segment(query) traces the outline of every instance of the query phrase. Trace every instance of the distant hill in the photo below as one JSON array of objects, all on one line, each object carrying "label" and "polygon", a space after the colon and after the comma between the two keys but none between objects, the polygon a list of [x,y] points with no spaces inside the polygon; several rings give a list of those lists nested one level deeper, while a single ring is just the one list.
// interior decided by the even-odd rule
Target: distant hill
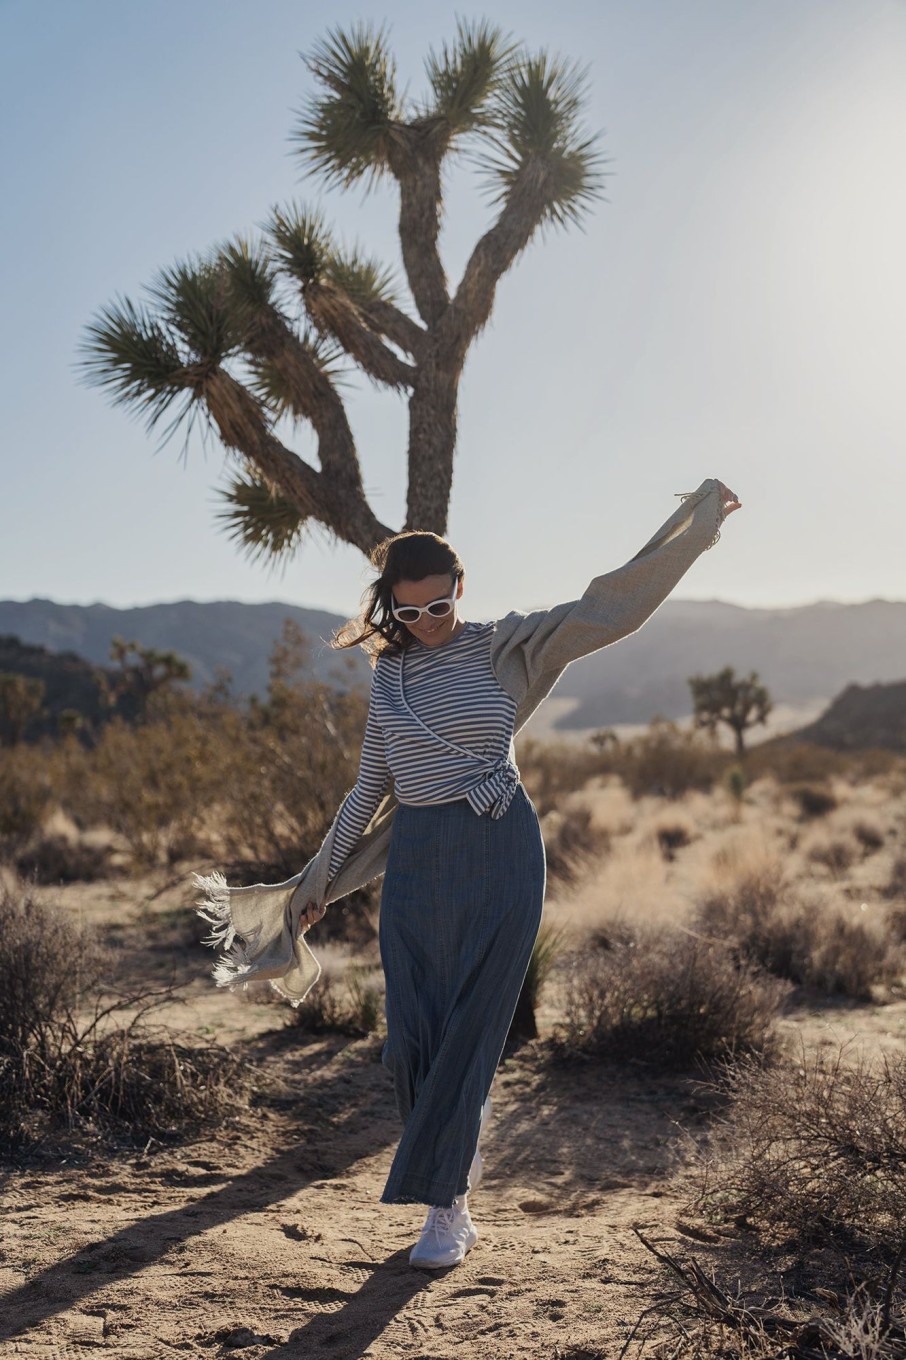
[{"label": "distant hill", "polygon": [[797,738],[840,751],[874,748],[880,748],[906,753],[906,682],[865,686],[850,684],[814,723],[796,731]]},{"label": "distant hill", "polygon": [[[849,684],[869,685],[906,679],[906,603],[877,600],[850,605],[825,602],[787,609],[750,609],[721,602],[669,599],[637,633],[571,665],[556,687],[555,697],[572,701],[556,725],[571,730],[649,721],[655,714],[681,719],[691,711],[687,677],[731,664],[742,674],[756,669],[777,703],[800,707],[827,704]],[[231,671],[237,694],[265,693],[268,656],[286,618],[293,619],[314,643],[312,662],[317,677],[342,684],[367,683],[370,673],[365,657],[357,650],[340,654],[326,645],[343,616],[277,602],[257,604],[182,601],[121,610],[104,605],[76,606],[40,599],[26,602],[0,601],[0,632],[55,651],[71,651],[100,666],[108,663],[111,638],[118,635],[157,649],[175,651],[191,664],[193,685],[201,686],[213,680],[219,667]]]},{"label": "distant hill", "polygon": [[218,669],[224,668],[232,674],[236,694],[266,693],[269,655],[286,619],[293,620],[313,643],[312,672],[317,678],[342,684],[365,683],[370,672],[367,661],[358,649],[340,653],[326,646],[331,634],[346,619],[328,612],[279,603],[248,604],[232,601],[203,602],[183,601],[120,610],[103,604],[64,605],[43,598],[24,602],[0,601],[0,634],[11,634],[26,642],[56,651],[70,651],[98,665],[109,664],[111,640],[117,635],[154,649],[174,651],[191,665],[191,684],[198,689],[215,680]]},{"label": "distant hill", "polygon": [[555,691],[558,696],[574,695],[579,701],[560,723],[571,728],[590,728],[622,723],[644,723],[657,713],[675,719],[690,714],[688,676],[732,665],[739,674],[757,670],[776,702],[800,708],[828,702],[849,683],[868,684],[906,679],[906,602],[873,601],[849,605],[826,602],[786,609],[753,609],[715,601],[668,600],[636,634],[572,665]]}]

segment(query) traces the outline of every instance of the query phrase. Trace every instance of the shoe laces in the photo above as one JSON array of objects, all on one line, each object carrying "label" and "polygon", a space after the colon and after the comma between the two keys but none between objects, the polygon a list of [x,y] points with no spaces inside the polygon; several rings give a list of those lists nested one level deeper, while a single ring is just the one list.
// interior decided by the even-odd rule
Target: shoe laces
[{"label": "shoe laces", "polygon": [[449,1235],[452,1231],[457,1215],[457,1206],[434,1206],[430,1209],[425,1231],[434,1231],[439,1237],[442,1233]]}]

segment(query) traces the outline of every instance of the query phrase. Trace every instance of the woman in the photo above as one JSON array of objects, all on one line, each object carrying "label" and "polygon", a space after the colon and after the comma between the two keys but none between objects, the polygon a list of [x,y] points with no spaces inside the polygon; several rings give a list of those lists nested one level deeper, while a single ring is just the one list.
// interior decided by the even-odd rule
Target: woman
[{"label": "woman", "polygon": [[[374,668],[359,774],[315,860],[328,860],[319,880],[334,889],[392,785],[396,806],[387,848],[379,933],[386,988],[387,1039],[382,1057],[391,1074],[404,1129],[382,1197],[383,1203],[420,1202],[431,1207],[409,1261],[416,1267],[434,1269],[459,1263],[478,1239],[466,1198],[480,1178],[479,1132],[490,1110],[489,1092],[540,924],[545,882],[544,853],[537,816],[515,766],[513,738],[527,707],[536,707],[570,661],[636,629],[650,615],[739,502],[723,483],[709,478],[672,517],[632,561],[608,577],[598,577],[578,603],[482,624],[463,620],[458,611],[466,573],[447,541],[429,532],[400,533],[379,545],[370,559],[378,570],[361,617],[338,632],[333,645],[365,647]],[[299,929],[303,933],[322,917],[331,895],[326,888],[299,906]]]}]

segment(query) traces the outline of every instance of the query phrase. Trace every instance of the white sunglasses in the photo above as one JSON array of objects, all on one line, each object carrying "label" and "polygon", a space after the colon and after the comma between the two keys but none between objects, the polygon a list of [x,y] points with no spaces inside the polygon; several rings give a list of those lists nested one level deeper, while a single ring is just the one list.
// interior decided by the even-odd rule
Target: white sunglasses
[{"label": "white sunglasses", "polygon": [[445,617],[452,612],[457,596],[458,582],[451,595],[433,601],[422,607],[398,605],[393,597],[391,612],[394,618],[401,622],[408,624],[416,622],[425,614],[435,618]]}]

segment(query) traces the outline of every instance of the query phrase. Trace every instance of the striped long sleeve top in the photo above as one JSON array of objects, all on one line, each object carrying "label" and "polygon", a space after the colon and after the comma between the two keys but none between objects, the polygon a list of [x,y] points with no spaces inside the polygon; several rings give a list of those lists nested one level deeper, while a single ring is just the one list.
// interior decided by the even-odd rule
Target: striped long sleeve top
[{"label": "striped long sleeve top", "polygon": [[491,665],[490,650],[496,624],[467,622],[460,632],[439,647],[430,647],[416,640],[401,656],[380,656],[373,672],[368,714],[357,780],[337,814],[330,873],[335,873],[374,815],[391,783],[400,803],[422,805],[446,802],[465,797],[477,814],[489,811],[493,817],[503,816],[519,783],[513,744],[516,703],[500,684]]}]

